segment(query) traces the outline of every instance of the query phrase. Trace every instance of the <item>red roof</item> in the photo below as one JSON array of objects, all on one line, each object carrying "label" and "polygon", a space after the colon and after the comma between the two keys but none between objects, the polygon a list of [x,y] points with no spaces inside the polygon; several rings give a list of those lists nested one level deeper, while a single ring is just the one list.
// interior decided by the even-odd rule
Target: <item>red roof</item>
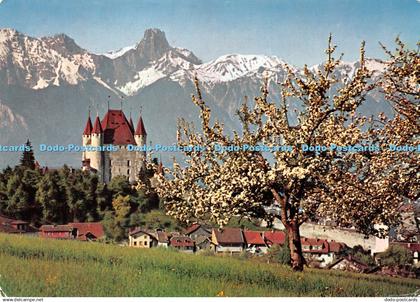
[{"label": "red roof", "polygon": [[72,232],[73,229],[74,228],[68,225],[43,225],[40,227],[40,231],[43,232]]},{"label": "red roof", "polygon": [[8,217],[1,214],[0,215],[0,224],[9,224],[13,225],[22,224],[29,224],[28,222],[20,220],[13,219]]},{"label": "red roof", "polygon": [[177,247],[194,247],[194,243],[192,239],[186,236],[173,236],[170,240],[170,246]]},{"label": "red roof", "polygon": [[96,238],[100,238],[105,236],[104,230],[102,224],[98,222],[93,222],[91,223],[69,223],[68,225],[72,227],[77,229],[77,239],[84,240],[88,240],[87,235],[90,233],[92,235]]},{"label": "red roof", "polygon": [[168,236],[166,232],[164,231],[157,231],[157,238],[160,243],[166,243],[170,240],[168,240]]},{"label": "red roof", "polygon": [[122,110],[108,110],[102,122],[102,128],[104,131],[104,144],[112,144],[119,145],[136,144],[132,130],[128,120]]},{"label": "red roof", "polygon": [[185,234],[188,235],[192,233],[201,227],[201,225],[197,223],[192,224],[190,227],[189,227],[186,229]]},{"label": "red roof", "polygon": [[332,252],[337,253],[341,252],[344,248],[345,250],[346,245],[345,243],[333,241],[329,241],[331,242],[328,242],[329,246],[329,250]]},{"label": "red roof", "polygon": [[329,253],[329,245],[327,240],[322,239],[306,238],[302,238],[301,240],[302,248],[303,252],[312,253]]},{"label": "red roof", "polygon": [[147,135],[144,125],[143,121],[141,116],[140,115],[139,119],[135,133],[135,135],[138,135],[143,136]]},{"label": "red roof", "polygon": [[265,245],[265,243],[259,231],[252,231],[246,230],[242,233],[244,233],[245,240],[247,244],[261,245]]},{"label": "red roof", "polygon": [[90,116],[89,116],[84,130],[83,135],[90,135],[92,132],[93,128]]},{"label": "red roof", "polygon": [[97,134],[101,134],[103,131],[103,129],[102,129],[100,121],[98,115],[95,120],[95,123],[93,128],[92,133]]},{"label": "red roof", "polygon": [[24,233],[25,231],[26,230],[19,229],[15,226],[20,225],[28,225],[29,223],[25,221],[20,220],[16,220],[0,214],[0,232],[7,233]]},{"label": "red roof", "polygon": [[0,232],[7,233],[21,233],[25,232],[24,230],[20,230],[16,227],[15,226],[19,224],[29,224],[26,222],[22,221],[13,219],[0,214]]},{"label": "red roof", "polygon": [[137,235],[135,234],[141,233],[146,234],[154,238],[156,238],[156,234],[152,231],[150,230],[146,230],[139,227],[135,227],[137,228],[132,229],[129,233],[130,236]]},{"label": "red roof", "polygon": [[0,224],[0,233],[23,233],[26,231],[22,230],[19,230],[9,225],[5,224]]},{"label": "red roof", "polygon": [[270,246],[274,244],[281,245],[282,245],[285,243],[285,239],[286,237],[285,233],[280,231],[276,231],[272,230],[273,231],[267,231],[263,234],[266,241],[266,244]]},{"label": "red roof", "polygon": [[218,244],[243,244],[244,242],[243,233],[242,235],[242,230],[238,228],[225,228],[220,230],[218,229],[213,229]]}]

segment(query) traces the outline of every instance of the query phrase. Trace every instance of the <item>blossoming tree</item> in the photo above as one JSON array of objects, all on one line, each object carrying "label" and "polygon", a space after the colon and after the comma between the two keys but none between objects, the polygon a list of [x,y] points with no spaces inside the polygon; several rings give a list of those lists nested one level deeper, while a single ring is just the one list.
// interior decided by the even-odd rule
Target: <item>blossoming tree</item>
[{"label": "blossoming tree", "polygon": [[[185,151],[186,165],[182,166],[175,161],[172,169],[165,169],[165,175],[159,174],[156,190],[165,203],[167,213],[185,222],[212,220],[222,227],[233,217],[265,219],[270,224],[275,218],[279,218],[287,230],[291,255],[291,265],[294,270],[302,270],[304,265],[299,228],[304,221],[324,218],[331,219],[340,226],[354,227],[366,234],[384,235],[385,230],[374,225],[395,226],[399,220],[398,209],[406,198],[414,198],[415,188],[407,186],[407,181],[416,175],[410,158],[385,149],[394,132],[389,127],[403,127],[400,114],[390,120],[382,116],[375,119],[361,116],[358,110],[371,90],[378,88],[370,79],[370,73],[367,69],[363,42],[360,51],[360,65],[351,79],[343,81],[337,77],[335,72],[342,59],[333,57],[336,49],[330,40],[326,51],[327,60],[319,70],[313,71],[305,66],[302,74],[288,66],[286,80],[280,84],[281,98],[280,102],[270,102],[268,96],[269,81],[265,81],[260,94],[251,104],[244,103],[238,111],[242,127],[241,131],[229,135],[225,133],[223,124],[211,118],[211,112],[202,95],[196,78],[196,94],[191,97],[200,110],[201,128],[198,132],[193,125],[180,119],[177,138],[179,146],[197,145],[208,147],[199,151]],[[297,102],[300,108],[297,113],[297,120],[292,121],[288,106],[292,102]],[[215,146],[241,146],[238,152],[220,152]],[[318,151],[303,149],[304,145],[328,147]],[[412,132],[405,133],[406,138],[395,141],[400,144],[412,139]],[[273,147],[281,145],[293,146],[289,151],[279,150]],[[333,146],[358,146],[357,152]],[[265,146],[267,149],[247,149],[242,146]],[[277,206],[281,211],[267,211],[269,206]],[[386,90],[385,94],[390,95],[394,92]],[[378,146],[372,149],[363,146]]]}]

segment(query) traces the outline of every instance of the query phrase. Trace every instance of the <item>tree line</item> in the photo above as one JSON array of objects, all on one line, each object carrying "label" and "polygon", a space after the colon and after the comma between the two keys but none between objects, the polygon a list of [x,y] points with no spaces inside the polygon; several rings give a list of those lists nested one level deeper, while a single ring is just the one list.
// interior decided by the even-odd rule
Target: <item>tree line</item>
[{"label": "tree line", "polygon": [[[28,148],[22,155],[19,165],[13,168],[8,167],[0,173],[0,213],[18,219],[26,221],[37,227],[43,224],[65,224],[71,222],[86,222],[103,221],[108,237],[121,240],[125,235],[129,227],[137,225],[141,219],[140,217],[151,210],[159,208],[159,201],[156,195],[152,194],[147,195],[142,191],[137,189],[123,176],[114,177],[108,185],[100,182],[97,175],[80,169],[73,169],[65,165],[58,169],[40,169],[35,163],[32,148]],[[30,146],[29,140],[26,145]]]}]

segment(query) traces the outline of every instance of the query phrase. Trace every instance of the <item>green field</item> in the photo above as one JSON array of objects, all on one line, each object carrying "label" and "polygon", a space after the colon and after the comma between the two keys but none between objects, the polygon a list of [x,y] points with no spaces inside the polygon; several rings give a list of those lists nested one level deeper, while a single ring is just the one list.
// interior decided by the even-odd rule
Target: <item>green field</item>
[{"label": "green field", "polygon": [[287,267],[275,264],[269,264],[227,257],[187,255],[164,249],[143,250],[95,243],[88,243],[69,241],[52,240],[0,234],[0,286],[8,296],[215,296],[219,295],[232,296],[389,296],[410,294],[420,288],[420,281],[407,279],[388,278],[366,275],[306,269],[305,273],[294,273]]}]

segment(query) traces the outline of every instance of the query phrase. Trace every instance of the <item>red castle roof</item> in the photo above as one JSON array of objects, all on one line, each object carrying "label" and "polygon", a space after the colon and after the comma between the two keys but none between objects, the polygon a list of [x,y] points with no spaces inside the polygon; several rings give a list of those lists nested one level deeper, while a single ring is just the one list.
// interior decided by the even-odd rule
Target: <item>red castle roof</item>
[{"label": "red castle roof", "polygon": [[89,117],[84,130],[83,135],[91,135],[91,133],[93,128],[90,116]]},{"label": "red castle roof", "polygon": [[103,132],[100,121],[98,115],[95,120],[95,122],[92,133],[97,134],[101,134]]},{"label": "red castle roof", "polygon": [[141,116],[140,115],[139,119],[135,133],[135,135],[138,135],[143,136],[147,135],[144,125],[143,121]]},{"label": "red castle roof", "polygon": [[102,121],[102,127],[104,130],[104,144],[126,145],[129,144],[136,144],[130,124],[122,110],[109,110]]},{"label": "red castle roof", "polygon": [[89,115],[89,117],[84,130],[83,135],[99,134],[104,133],[104,144],[126,145],[131,144],[135,145],[136,143],[134,136],[137,135],[143,136],[147,135],[143,121],[140,115],[136,130],[134,132],[134,125],[132,119],[128,121],[123,111],[119,110],[109,109],[104,117],[101,122],[97,115],[93,128],[91,120]]}]

